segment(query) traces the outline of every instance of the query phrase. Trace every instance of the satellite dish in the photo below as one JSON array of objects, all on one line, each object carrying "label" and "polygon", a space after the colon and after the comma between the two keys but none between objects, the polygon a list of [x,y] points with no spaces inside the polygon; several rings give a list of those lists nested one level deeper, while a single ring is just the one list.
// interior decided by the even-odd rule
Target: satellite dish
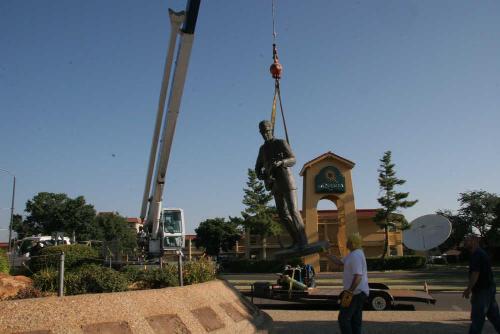
[{"label": "satellite dish", "polygon": [[429,214],[417,218],[410,223],[410,229],[403,231],[403,237],[404,243],[408,248],[419,251],[425,251],[437,247],[447,240],[451,232],[451,224],[448,219],[441,215],[433,214]]}]

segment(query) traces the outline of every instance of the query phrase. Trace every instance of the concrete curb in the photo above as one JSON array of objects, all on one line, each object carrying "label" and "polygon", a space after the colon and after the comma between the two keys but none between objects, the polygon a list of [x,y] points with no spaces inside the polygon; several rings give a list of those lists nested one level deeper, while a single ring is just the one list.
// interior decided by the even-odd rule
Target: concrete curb
[{"label": "concrete curb", "polygon": [[69,296],[61,298],[53,297],[0,302],[0,333],[30,333],[35,334],[79,333],[90,334],[125,333],[129,334],[182,333],[265,333],[272,332],[273,321],[270,317],[250,303],[226,282],[217,280],[210,282],[182,287],[114,293]]}]

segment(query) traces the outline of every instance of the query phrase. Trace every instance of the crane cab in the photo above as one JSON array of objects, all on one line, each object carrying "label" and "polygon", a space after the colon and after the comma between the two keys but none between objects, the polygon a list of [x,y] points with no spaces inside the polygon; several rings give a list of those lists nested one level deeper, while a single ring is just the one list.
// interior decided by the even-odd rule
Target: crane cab
[{"label": "crane cab", "polygon": [[185,224],[184,213],[182,209],[178,208],[166,208],[161,211],[160,221],[163,233],[162,244],[163,250],[179,250],[183,248],[185,244]]}]

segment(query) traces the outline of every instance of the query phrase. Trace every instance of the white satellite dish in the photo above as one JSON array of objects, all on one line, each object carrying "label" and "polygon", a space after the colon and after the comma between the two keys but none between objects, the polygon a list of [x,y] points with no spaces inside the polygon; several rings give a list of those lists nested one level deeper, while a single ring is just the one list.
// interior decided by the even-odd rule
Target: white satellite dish
[{"label": "white satellite dish", "polygon": [[403,231],[403,242],[408,248],[419,251],[425,251],[437,247],[446,241],[450,235],[451,231],[451,224],[448,219],[441,215],[433,214],[429,214],[417,218],[410,223],[410,229]]}]

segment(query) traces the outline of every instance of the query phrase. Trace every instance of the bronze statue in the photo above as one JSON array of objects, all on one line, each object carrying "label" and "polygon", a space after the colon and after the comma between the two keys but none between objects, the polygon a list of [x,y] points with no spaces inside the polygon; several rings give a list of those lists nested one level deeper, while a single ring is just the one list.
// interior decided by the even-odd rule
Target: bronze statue
[{"label": "bronze statue", "polygon": [[[274,138],[272,125],[270,121],[264,120],[259,123],[259,130],[265,142],[260,148],[255,167],[255,171],[259,179],[264,180],[267,190],[270,190],[274,196],[280,222],[286,229],[292,237],[293,243],[286,251],[279,252],[277,256],[290,254],[299,255],[304,255],[314,253],[318,251],[318,247],[309,248],[303,222],[297,206],[297,188],[292,173],[291,168],[296,162],[295,157],[288,143],[281,139]],[[326,243],[322,242],[319,248],[324,247]]]}]

